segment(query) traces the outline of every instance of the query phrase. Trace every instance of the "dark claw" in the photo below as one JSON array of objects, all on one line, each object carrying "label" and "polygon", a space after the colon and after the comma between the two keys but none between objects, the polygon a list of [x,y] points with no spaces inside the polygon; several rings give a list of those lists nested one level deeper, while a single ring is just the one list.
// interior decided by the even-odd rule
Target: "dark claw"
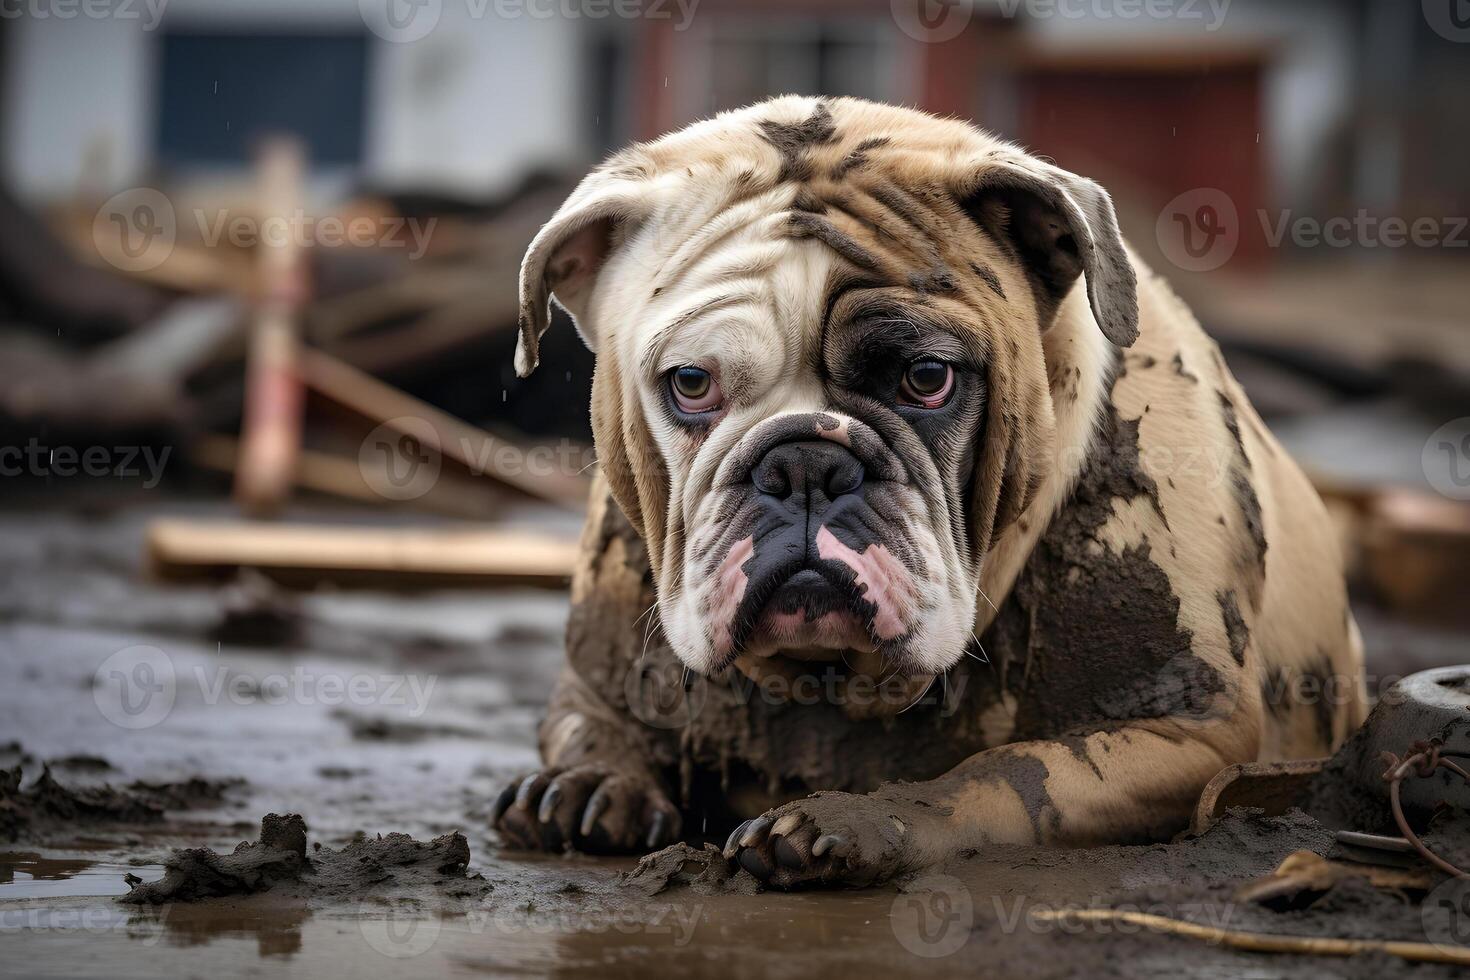
[{"label": "dark claw", "polygon": [[553,783],[546,791],[542,798],[538,814],[538,820],[543,823],[549,823],[553,818],[556,806],[562,795],[560,784]]},{"label": "dark claw", "polygon": [[744,869],[757,878],[764,880],[770,877],[772,870],[767,866],[758,852],[751,848],[745,848],[740,853],[740,863]]},{"label": "dark claw", "polygon": [[773,854],[778,864],[789,869],[801,869],[806,863],[798,851],[786,837],[779,837],[774,840],[772,847]]},{"label": "dark claw", "polygon": [[492,809],[492,817],[491,822],[492,826],[498,824],[505,812],[515,800],[518,788],[518,784],[512,784],[504,789],[499,795]]},{"label": "dark claw", "polygon": [[652,818],[651,825],[645,841],[646,847],[650,850],[656,849],[662,841],[668,822],[668,816],[663,810],[655,811]]},{"label": "dark claw", "polygon": [[580,827],[580,832],[583,837],[589,837],[595,828],[597,821],[610,805],[610,800],[603,788],[599,787],[587,804]]},{"label": "dark claw", "polygon": [[738,849],[740,840],[746,829],[752,822],[750,819],[742,823],[735,828],[730,835],[724,848],[723,855],[726,859],[730,859],[734,858]]},{"label": "dark claw", "polygon": [[535,773],[523,779],[517,791],[515,801],[517,805],[526,810],[530,810],[530,801],[545,778],[541,773]]},{"label": "dark claw", "polygon": [[842,835],[828,834],[818,838],[812,848],[813,857],[819,857],[831,851],[834,857],[842,858],[851,850],[851,845]]},{"label": "dark claw", "polygon": [[764,834],[774,822],[770,817],[762,816],[752,820],[740,841],[741,846],[749,848],[757,845]]}]

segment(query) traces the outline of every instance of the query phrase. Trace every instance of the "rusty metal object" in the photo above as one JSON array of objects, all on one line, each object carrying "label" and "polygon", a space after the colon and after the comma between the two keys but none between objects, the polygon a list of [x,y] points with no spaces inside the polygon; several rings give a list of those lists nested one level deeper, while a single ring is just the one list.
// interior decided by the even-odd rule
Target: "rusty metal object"
[{"label": "rusty metal object", "polygon": [[[1391,753],[1385,753],[1385,760],[1390,767],[1383,777],[1389,784],[1390,802],[1394,818],[1405,839],[1427,862],[1444,872],[1458,878],[1470,879],[1470,873],[1442,858],[1427,847],[1414,831],[1404,813],[1401,800],[1403,780],[1411,773],[1425,780],[1441,768],[1458,775],[1466,785],[1470,787],[1470,775],[1463,767],[1448,759],[1437,742],[1418,742],[1413,746],[1415,753],[1402,759]],[[1465,758],[1464,752],[1457,754]]]},{"label": "rusty metal object", "polygon": [[1256,762],[1231,765],[1221,770],[1207,785],[1199,798],[1191,824],[1191,832],[1200,833],[1206,830],[1230,807],[1250,807],[1262,809],[1267,815],[1279,815],[1299,803],[1311,779],[1320,772],[1327,760],[1323,758],[1274,762]]},{"label": "rusty metal object", "polygon": [[1357,863],[1402,868],[1412,867],[1418,864],[1417,853],[1411,844],[1404,838],[1342,830],[1335,835],[1335,847],[1331,857],[1349,860]]},{"label": "rusty metal object", "polygon": [[1385,781],[1383,759],[1390,754],[1396,759],[1420,743],[1437,743],[1442,757],[1470,757],[1470,666],[1453,666],[1419,672],[1397,682],[1382,695],[1364,725],[1355,766],[1358,784],[1388,804],[1394,787],[1407,817],[1423,822],[1441,802],[1470,810],[1470,784],[1449,778]]}]

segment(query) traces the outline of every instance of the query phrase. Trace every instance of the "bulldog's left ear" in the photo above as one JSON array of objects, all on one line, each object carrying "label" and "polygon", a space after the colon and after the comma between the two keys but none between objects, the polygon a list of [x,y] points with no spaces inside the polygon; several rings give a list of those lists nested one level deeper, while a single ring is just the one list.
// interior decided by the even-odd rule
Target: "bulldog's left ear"
[{"label": "bulldog's left ear", "polygon": [[539,363],[539,340],[550,324],[550,301],[553,297],[572,317],[580,335],[591,350],[597,350],[597,327],[588,311],[600,272],[627,232],[629,226],[647,214],[647,199],[643,182],[610,175],[605,169],[591,173],[536,235],[523,258],[519,279],[519,331],[514,364],[518,377],[528,377]]},{"label": "bulldog's left ear", "polygon": [[1104,335],[1119,348],[1131,345],[1138,337],[1138,309],[1135,272],[1124,248],[1112,201],[1104,189],[1092,181],[1017,153],[1013,159],[989,163],[960,192],[961,205],[990,235],[1014,248],[1036,287],[1043,328],[1049,324],[1061,302],[1080,275],[1085,275],[1091,310]]}]

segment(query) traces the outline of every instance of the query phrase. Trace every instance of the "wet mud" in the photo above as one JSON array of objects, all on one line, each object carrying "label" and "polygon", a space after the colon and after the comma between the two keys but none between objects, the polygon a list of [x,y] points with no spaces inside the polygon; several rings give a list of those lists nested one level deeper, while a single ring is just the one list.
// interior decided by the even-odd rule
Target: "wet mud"
[{"label": "wet mud", "polygon": [[59,760],[44,767],[38,777],[26,785],[23,766],[0,771],[0,840],[15,840],[23,836],[33,841],[71,834],[83,828],[109,825],[162,823],[168,811],[211,808],[220,805],[231,791],[240,791],[244,780],[192,778],[178,782],[135,781],[124,786],[62,784],[53,776],[52,768],[90,773],[113,771],[110,764],[97,757],[75,756]]},{"label": "wet mud", "polygon": [[[1038,913],[1069,907],[1133,906],[1173,917],[1262,932],[1466,943],[1468,895],[1380,888],[1350,879],[1277,907],[1238,901],[1236,888],[1269,873],[1294,851],[1333,854],[1333,826],[1312,812],[1273,816],[1234,810],[1204,834],[1164,844],[1067,850],[1022,846],[991,847],[881,888],[794,894],[767,892],[702,843],[679,844],[639,860],[505,851],[488,824],[499,789],[536,763],[535,732],[561,661],[567,598],[520,592],[415,596],[308,593],[291,599],[291,645],[261,642],[259,630],[215,632],[226,595],[153,585],[129,564],[138,536],[104,519],[85,529],[0,516],[0,529],[21,556],[0,573],[0,724],[0,930],[7,972],[16,975],[142,977],[260,973],[285,977],[436,975],[799,977],[813,975],[1111,977],[1333,976],[1374,978],[1405,973],[1402,962],[1373,955],[1338,960],[1248,953],[1136,929],[1063,929]],[[95,678],[110,656],[140,644],[166,653],[174,678],[172,707],[151,725],[125,729],[109,719]],[[275,700],[271,680],[300,669],[307,678],[359,679],[378,696],[363,703],[332,701],[321,686]],[[1470,837],[1463,815],[1443,815],[1429,835],[1448,855]],[[391,700],[381,679],[419,678],[426,698]],[[1457,975],[1453,968],[1421,964],[1408,973],[1418,979]],[[219,671],[249,681],[219,696]],[[173,610],[170,632],[155,628]],[[687,832],[714,838],[696,822]]]},{"label": "wet mud", "polygon": [[258,841],[242,843],[226,855],[206,847],[176,850],[166,861],[164,877],[154,882],[130,881],[131,891],[118,900],[127,905],[155,905],[270,892],[275,898],[310,899],[320,902],[361,895],[387,886],[404,895],[431,889],[441,895],[463,900],[483,897],[492,889],[480,874],[466,875],[471,853],[466,838],[458,833],[445,835],[425,844],[399,832],[356,840],[337,850],[315,843],[308,849],[308,830],[302,816],[269,814],[262,821]]}]

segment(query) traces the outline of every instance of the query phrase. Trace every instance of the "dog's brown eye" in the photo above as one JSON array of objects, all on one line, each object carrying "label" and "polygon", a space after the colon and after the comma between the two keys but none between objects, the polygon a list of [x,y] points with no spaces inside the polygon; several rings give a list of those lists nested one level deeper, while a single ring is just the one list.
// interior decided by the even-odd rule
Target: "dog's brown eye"
[{"label": "dog's brown eye", "polygon": [[690,366],[675,368],[670,374],[670,388],[679,409],[687,413],[694,413],[708,411],[718,406],[722,400],[718,384],[709,372],[701,368]]},{"label": "dog's brown eye", "polygon": [[908,366],[902,381],[900,395],[902,401],[927,408],[937,408],[944,404],[953,389],[954,376],[952,366],[943,362],[932,360],[917,360]]}]

